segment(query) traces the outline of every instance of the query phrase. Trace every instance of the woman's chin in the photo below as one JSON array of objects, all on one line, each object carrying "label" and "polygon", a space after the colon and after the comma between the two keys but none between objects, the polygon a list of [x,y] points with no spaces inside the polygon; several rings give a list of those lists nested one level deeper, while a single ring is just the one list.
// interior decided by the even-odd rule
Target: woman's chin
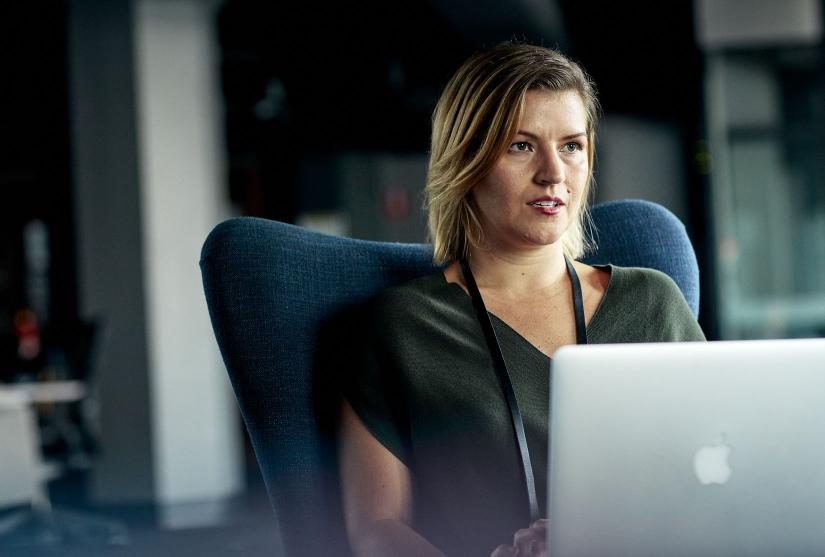
[{"label": "woman's chin", "polygon": [[556,246],[561,247],[565,232],[564,231],[558,232],[560,231],[544,231],[543,232],[530,237],[530,244],[536,248],[544,248]]},{"label": "woman's chin", "polygon": [[509,251],[530,252],[552,251],[556,249],[562,249],[563,244],[562,240],[563,236],[555,235],[551,236],[532,237],[524,238],[521,242],[510,244]]}]

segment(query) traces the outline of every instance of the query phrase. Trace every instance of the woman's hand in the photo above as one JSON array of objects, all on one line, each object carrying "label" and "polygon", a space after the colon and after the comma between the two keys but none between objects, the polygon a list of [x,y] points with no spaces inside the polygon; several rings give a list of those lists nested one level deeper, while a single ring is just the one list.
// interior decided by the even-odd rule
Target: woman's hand
[{"label": "woman's hand", "polygon": [[512,546],[502,545],[496,548],[490,557],[548,557],[547,546],[547,519],[539,519],[532,524],[529,528],[518,530],[514,536],[514,542]]}]

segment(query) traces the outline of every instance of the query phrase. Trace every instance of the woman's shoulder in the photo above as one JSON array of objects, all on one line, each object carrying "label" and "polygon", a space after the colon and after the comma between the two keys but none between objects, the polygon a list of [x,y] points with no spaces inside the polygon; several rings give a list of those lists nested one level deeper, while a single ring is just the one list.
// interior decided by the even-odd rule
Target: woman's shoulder
[{"label": "woman's shoulder", "polygon": [[648,268],[612,266],[611,277],[605,301],[614,307],[628,308],[628,311],[645,313],[662,311],[675,306],[687,306],[684,295],[673,279],[668,275],[660,271]]},{"label": "woman's shoulder", "polygon": [[627,293],[649,292],[663,296],[682,295],[681,291],[673,279],[665,273],[655,269],[638,267],[631,267],[611,266],[611,275],[610,288]]},{"label": "woman's shoulder", "polygon": [[432,273],[414,278],[385,288],[377,293],[373,298],[376,302],[383,303],[391,303],[398,300],[405,300],[426,297],[438,293],[446,283],[442,270],[436,270]]},{"label": "woman's shoulder", "polygon": [[387,350],[408,350],[412,347],[419,346],[423,339],[447,339],[454,331],[456,335],[468,328],[467,321],[472,318],[472,305],[469,311],[464,307],[463,293],[458,285],[448,283],[440,271],[386,288],[367,301],[360,315],[362,325],[357,333],[367,336]]},{"label": "woman's shoulder", "polygon": [[704,338],[686,301],[682,292],[672,278],[661,271],[646,268],[611,266],[611,278],[605,298],[596,318],[592,321],[594,334],[605,341],[620,342],[629,342],[659,340],[699,340]]},{"label": "woman's shoulder", "polygon": [[426,310],[433,305],[443,301],[449,297],[450,285],[446,281],[441,270],[437,270],[430,274],[415,278],[383,289],[370,299],[368,306],[371,314],[375,316],[385,316],[394,317],[401,313],[408,314]]}]

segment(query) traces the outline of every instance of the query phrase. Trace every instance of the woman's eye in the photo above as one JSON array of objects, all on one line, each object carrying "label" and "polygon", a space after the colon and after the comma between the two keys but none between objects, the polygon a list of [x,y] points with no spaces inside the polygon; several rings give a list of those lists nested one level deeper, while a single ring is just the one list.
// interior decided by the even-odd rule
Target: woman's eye
[{"label": "woman's eye", "polygon": [[571,153],[582,150],[583,148],[581,144],[577,142],[568,142],[570,143],[566,143],[563,147],[563,151],[566,152]]},{"label": "woman's eye", "polygon": [[511,144],[510,149],[511,151],[524,152],[531,150],[530,142],[518,142]]}]

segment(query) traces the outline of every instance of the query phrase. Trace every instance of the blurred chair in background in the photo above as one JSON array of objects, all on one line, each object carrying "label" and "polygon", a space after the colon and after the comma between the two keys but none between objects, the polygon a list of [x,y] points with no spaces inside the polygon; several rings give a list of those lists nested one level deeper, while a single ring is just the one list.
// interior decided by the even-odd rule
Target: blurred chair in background
[{"label": "blurred chair in background", "polygon": [[88,468],[98,447],[95,392],[94,357],[99,327],[97,321],[91,320],[46,327],[39,339],[37,353],[25,358],[20,355],[19,340],[12,334],[4,335],[0,340],[0,352],[2,360],[2,372],[0,376],[0,386],[7,391],[17,390],[36,405],[41,447],[46,458],[71,468]]},{"label": "blurred chair in background", "polygon": [[[391,244],[334,237],[277,222],[251,218],[236,218],[217,225],[204,244],[200,263],[212,324],[276,515],[284,556],[348,555],[340,505],[334,435],[339,401],[336,383],[345,366],[353,316],[359,303],[386,287],[433,272],[431,246],[420,244]],[[642,201],[617,201],[594,206],[592,213],[598,250],[582,260],[587,262],[656,268],[672,277],[682,290],[694,314],[698,314],[699,290],[697,260],[682,223],[662,206]]]},{"label": "blurred chair in background", "polygon": [[57,327],[47,328],[44,332],[44,346],[47,353],[47,361],[52,360],[51,377],[44,377],[46,384],[50,381],[61,381],[76,385],[80,396],[75,400],[52,404],[48,415],[41,414],[41,440],[46,456],[58,459],[67,467],[84,469],[90,467],[98,448],[99,442],[96,405],[96,392],[95,357],[100,328],[97,320],[88,320]]},{"label": "blurred chair in background", "polygon": [[9,382],[0,383],[0,546],[25,549],[62,548],[80,545],[91,550],[109,544],[123,544],[128,538],[126,528],[118,522],[80,513],[66,511],[51,507],[48,484],[72,470],[89,468],[97,448],[95,428],[83,405],[92,402],[93,356],[97,325],[93,322],[80,322],[67,327],[46,329],[43,335],[43,354],[22,364],[13,357],[4,357],[7,366],[11,361],[17,373],[5,373],[4,378]]}]

